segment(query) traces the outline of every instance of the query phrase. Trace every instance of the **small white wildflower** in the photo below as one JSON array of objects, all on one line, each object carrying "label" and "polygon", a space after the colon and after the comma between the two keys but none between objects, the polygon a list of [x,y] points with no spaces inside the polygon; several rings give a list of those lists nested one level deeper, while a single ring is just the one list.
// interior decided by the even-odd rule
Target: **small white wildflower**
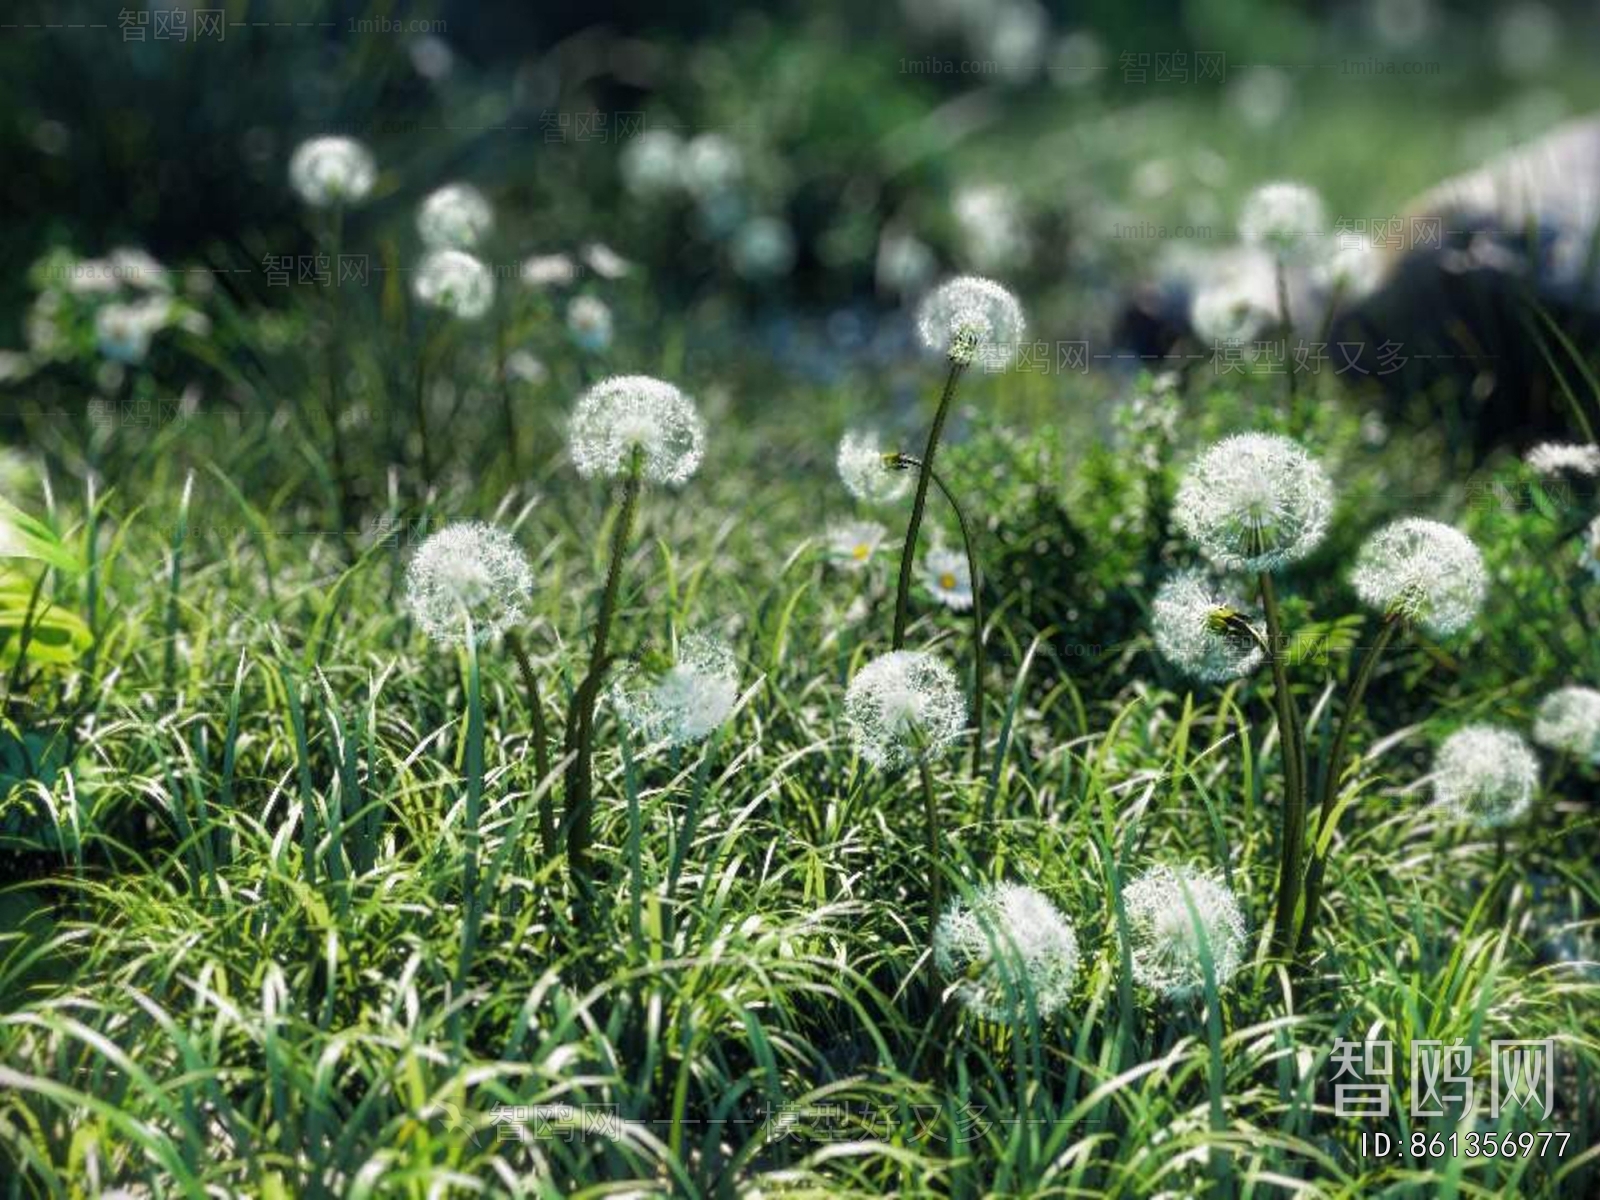
[{"label": "small white wildflower", "polygon": [[109,265],[112,276],[118,284],[145,291],[170,292],[172,287],[170,273],[157,259],[144,250],[136,247],[119,247],[111,251]]},{"label": "small white wildflower", "polygon": [[624,277],[632,271],[634,265],[603,243],[593,242],[585,245],[581,252],[584,262],[594,273],[607,280],[616,280]]},{"label": "small white wildflower", "polygon": [[829,559],[837,565],[853,570],[863,569],[881,546],[887,535],[887,530],[882,524],[870,521],[842,523],[829,528],[827,538]]},{"label": "small white wildflower", "polygon": [[521,621],[534,584],[531,568],[517,543],[504,531],[479,521],[449,525],[424,541],[410,561],[407,573],[408,606],[426,635],[443,644],[465,644],[469,615],[475,640],[483,642]]},{"label": "small white wildflower", "polygon": [[642,198],[653,197],[673,191],[683,184],[683,141],[670,130],[654,129],[643,132],[629,140],[620,155],[619,166],[625,186],[629,191]]},{"label": "small white wildflower", "polygon": [[143,362],[149,351],[153,335],[167,325],[172,305],[167,300],[156,297],[129,303],[114,302],[105,304],[95,313],[96,344],[101,354],[112,361],[128,365],[136,365]]},{"label": "small white wildflower", "polygon": [[1202,571],[1190,570],[1173,575],[1160,586],[1152,603],[1152,626],[1156,647],[1163,657],[1188,675],[1205,682],[1220,683],[1247,675],[1263,663],[1264,651],[1245,631],[1226,628],[1219,622],[1222,614],[1238,614],[1247,619],[1239,602],[1225,594]]},{"label": "small white wildflower", "polygon": [[955,900],[940,917],[933,934],[933,960],[940,974],[955,984],[954,991],[966,1007],[985,1020],[1018,1025],[1029,1020],[1029,998],[1038,1020],[1045,1021],[1068,1006],[1077,973],[1080,951],[1072,924],[1043,894],[1032,888],[1014,883],[984,884],[968,901]]},{"label": "small white wildflower", "polygon": [[475,320],[488,312],[494,298],[494,279],[488,267],[472,255],[460,250],[446,249],[429,252],[417,267],[413,283],[413,291],[418,301],[428,307],[440,309],[466,320]]},{"label": "small white wildflower", "polygon": [[720,639],[693,632],[680,640],[675,664],[651,678],[637,663],[620,671],[610,693],[620,715],[640,740],[680,747],[704,740],[727,720],[738,699],[738,665],[732,649]]},{"label": "small white wildflower", "polygon": [[611,309],[602,301],[592,295],[579,295],[568,304],[566,312],[566,323],[573,340],[584,350],[595,353],[608,349],[614,336],[614,324]]},{"label": "small white wildflower", "polygon": [[1525,460],[1528,466],[1541,475],[1555,475],[1567,472],[1589,476],[1600,474],[1600,446],[1592,444],[1572,444],[1545,442],[1535,446],[1526,453]]},{"label": "small white wildflower", "polygon": [[965,727],[966,709],[960,686],[952,669],[930,653],[900,650],[884,654],[863,667],[850,682],[845,700],[845,714],[856,750],[870,765],[883,769],[898,768],[916,760],[923,753],[933,754],[951,744]]},{"label": "small white wildflower", "polygon": [[1469,538],[1449,526],[1425,519],[1407,518],[1390,523],[1372,534],[1359,550],[1351,577],[1352,586],[1364,604],[1383,614],[1398,613],[1438,637],[1449,636],[1469,626],[1482,607],[1488,583],[1481,553]]},{"label": "small white wildflower", "polygon": [[1600,582],[1600,516],[1598,516],[1587,526],[1584,536],[1584,543],[1579,555],[1579,566],[1589,572],[1596,580]]},{"label": "small white wildflower", "polygon": [[858,499],[871,504],[889,503],[906,495],[912,483],[912,472],[888,466],[882,440],[876,431],[868,429],[855,429],[845,432],[839,444],[837,454],[837,470],[847,489]]},{"label": "small white wildflower", "polygon": [[453,183],[435,190],[424,199],[417,213],[417,229],[424,243],[431,248],[472,249],[488,234],[493,224],[493,212],[487,200],[479,190],[469,184]]},{"label": "small white wildflower", "polygon": [[1203,453],[1181,479],[1174,502],[1175,522],[1219,568],[1257,572],[1272,571],[1309,555],[1326,533],[1333,505],[1332,485],[1322,468],[1299,444],[1279,435],[1251,433],[1226,437]]},{"label": "small white wildflower", "polygon": [[1211,959],[1215,984],[1218,988],[1244,965],[1247,928],[1233,892],[1211,875],[1186,867],[1175,868],[1160,864],[1124,888],[1123,899],[1127,920],[1134,981],[1168,997],[1179,998],[1199,993],[1206,985],[1201,949],[1203,944]]},{"label": "small white wildflower", "polygon": [[947,548],[932,548],[924,554],[922,569],[924,583],[937,601],[954,611],[965,612],[973,607],[973,584],[964,553]]},{"label": "small white wildflower", "polygon": [[672,384],[651,377],[634,375],[611,377],[591,387],[579,400],[570,424],[571,454],[581,476],[617,477],[626,473],[635,447],[642,453],[642,476],[651,482],[675,485],[685,482],[697,470],[703,454],[704,428],[693,402]]},{"label": "small white wildflower", "polygon": [[1544,698],[1538,707],[1533,734],[1535,741],[1551,749],[1570,753],[1586,763],[1600,763],[1600,691],[1588,687],[1566,686],[1553,691]]},{"label": "small white wildflower", "polygon": [[1239,226],[1241,239],[1248,244],[1260,246],[1281,261],[1303,261],[1313,256],[1319,239],[1326,233],[1326,219],[1322,201],[1316,191],[1304,185],[1290,182],[1273,182],[1258,187],[1247,198],[1241,211]]},{"label": "small white wildflower", "polygon": [[369,194],[376,180],[376,166],[372,155],[361,143],[346,137],[328,136],[311,139],[300,144],[291,157],[289,171],[290,185],[305,203],[317,208],[360,202]]},{"label": "small white wildflower", "polygon": [[1521,736],[1509,730],[1484,723],[1462,727],[1443,742],[1434,760],[1434,792],[1437,803],[1454,816],[1491,828],[1512,824],[1531,808],[1538,781],[1538,760]]},{"label": "small white wildflower", "polygon": [[571,258],[564,254],[532,255],[521,264],[520,277],[523,284],[532,288],[558,287],[573,283],[577,273],[576,265]]},{"label": "small white wildflower", "polygon": [[1003,371],[1014,358],[1027,325],[1018,299],[996,282],[975,276],[959,276],[940,285],[922,301],[916,318],[921,339],[930,350],[947,356],[951,362],[963,365],[975,364],[990,373]]}]

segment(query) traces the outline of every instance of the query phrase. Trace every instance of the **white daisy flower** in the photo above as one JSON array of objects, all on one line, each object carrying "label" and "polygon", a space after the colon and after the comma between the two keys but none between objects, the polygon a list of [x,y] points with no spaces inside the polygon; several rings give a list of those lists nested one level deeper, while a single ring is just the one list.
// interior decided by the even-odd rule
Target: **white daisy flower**
[{"label": "white daisy flower", "polygon": [[1013,882],[984,885],[967,901],[956,899],[940,918],[933,934],[933,960],[940,974],[954,983],[954,992],[966,1006],[982,1019],[1009,1024],[1027,1023],[1029,997],[1038,1020],[1046,1020],[1066,1008],[1070,1000],[1079,962],[1079,947],[1072,923],[1039,891]]},{"label": "white daisy flower", "polygon": [[1228,625],[1226,618],[1249,621],[1241,603],[1221,590],[1203,571],[1182,571],[1163,582],[1152,603],[1152,629],[1156,646],[1161,655],[1186,674],[1204,682],[1217,683],[1239,678],[1255,670],[1264,660],[1264,650],[1246,631]]},{"label": "white daisy flower", "polygon": [[933,755],[953,742],[965,728],[966,708],[960,685],[950,667],[930,653],[900,650],[888,652],[867,664],[850,680],[844,711],[856,751],[873,767],[892,769],[905,766],[924,754]]},{"label": "white daisy flower", "polygon": [[476,320],[488,312],[494,297],[494,279],[488,267],[472,255],[460,250],[446,249],[431,252],[424,257],[416,270],[413,282],[413,292],[418,301],[428,307],[445,311],[463,320]]},{"label": "white daisy flower", "polygon": [[636,664],[630,664],[618,674],[610,692],[620,716],[642,741],[677,747],[702,741],[727,720],[738,699],[738,665],[732,649],[720,639],[694,632],[681,638],[675,664],[653,676]]},{"label": "white daisy flower", "polygon": [[424,243],[432,249],[472,250],[487,236],[493,226],[493,213],[488,201],[478,189],[466,183],[453,183],[435,190],[424,199],[417,213],[417,229]]},{"label": "white daisy flower", "polygon": [[1167,997],[1180,998],[1202,992],[1206,981],[1201,949],[1204,945],[1211,959],[1214,980],[1218,988],[1241,968],[1246,958],[1246,926],[1234,894],[1215,877],[1188,867],[1157,865],[1123,889],[1134,981]]},{"label": "white daisy flower", "polygon": [[693,402],[673,385],[649,376],[614,376],[591,387],[579,400],[570,423],[570,451],[579,473],[585,477],[617,477],[626,473],[635,447],[642,453],[642,476],[650,482],[677,485],[692,477],[703,456],[704,427]]},{"label": "white daisy flower", "polygon": [[913,473],[889,466],[885,457],[886,452],[882,439],[874,429],[855,429],[846,432],[839,443],[837,454],[837,470],[847,489],[858,499],[870,504],[885,504],[899,499],[907,494],[913,481]]},{"label": "white daisy flower", "polygon": [[407,573],[407,605],[425,633],[440,644],[465,644],[469,615],[475,641],[482,642],[523,621],[534,580],[527,559],[509,534],[482,522],[465,522],[447,526],[424,541],[411,559]]},{"label": "white daisy flower", "polygon": [[1352,585],[1363,603],[1382,614],[1398,613],[1439,638],[1465,630],[1480,612],[1487,588],[1487,575],[1480,552],[1468,537],[1445,524],[1417,518],[1408,518],[1389,523],[1370,536],[1360,549],[1351,576]]},{"label": "white daisy flower", "polygon": [[1566,686],[1552,692],[1543,699],[1537,710],[1533,734],[1535,741],[1551,749],[1569,753],[1586,763],[1600,763],[1600,691],[1588,687]]},{"label": "white daisy flower", "polygon": [[1459,729],[1444,741],[1434,759],[1434,793],[1437,803],[1455,817],[1489,827],[1500,827],[1514,822],[1530,810],[1539,779],[1537,758],[1521,736],[1507,729],[1485,724],[1472,724]]},{"label": "white daisy flower", "polygon": [[926,552],[923,557],[922,571],[924,584],[937,600],[953,611],[966,612],[973,607],[973,585],[965,554],[952,549],[937,547]]},{"label": "white daisy flower", "polygon": [[1176,523],[1218,567],[1255,573],[1273,571],[1305,557],[1320,543],[1327,530],[1333,506],[1333,487],[1321,466],[1294,441],[1278,435],[1251,433],[1227,437],[1204,452],[1183,476],[1176,493],[1173,512]]},{"label": "white daisy flower", "polygon": [[1316,191],[1304,185],[1290,182],[1273,182],[1258,187],[1247,198],[1241,211],[1239,230],[1243,242],[1263,248],[1279,261],[1305,261],[1315,256],[1320,240],[1327,232],[1327,222],[1321,198]]},{"label": "white daisy flower", "polygon": [[834,525],[827,531],[828,558],[837,565],[852,570],[859,570],[865,567],[881,547],[887,535],[887,530],[882,524],[870,521],[859,521]]},{"label": "white daisy flower", "polygon": [[295,150],[290,160],[289,173],[291,187],[306,204],[319,208],[360,202],[369,194],[376,180],[376,166],[370,151],[359,142],[346,137],[326,136],[303,141]]},{"label": "white daisy flower", "polygon": [[1592,444],[1573,444],[1546,442],[1535,446],[1526,453],[1525,460],[1528,466],[1541,475],[1554,475],[1569,473],[1592,476],[1600,473],[1600,446]]},{"label": "white daisy flower", "polygon": [[962,276],[946,281],[923,299],[916,319],[920,337],[929,350],[947,356],[952,363],[963,365],[975,364],[990,373],[1003,371],[1015,357],[1027,325],[1019,301],[997,282],[974,276]]}]

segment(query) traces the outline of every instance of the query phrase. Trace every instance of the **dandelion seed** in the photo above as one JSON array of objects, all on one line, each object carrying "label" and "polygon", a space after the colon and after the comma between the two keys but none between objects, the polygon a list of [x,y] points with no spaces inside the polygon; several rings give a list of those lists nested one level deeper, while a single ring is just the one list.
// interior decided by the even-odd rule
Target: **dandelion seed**
[{"label": "dandelion seed", "polygon": [[412,290],[419,302],[428,307],[439,309],[465,320],[476,320],[487,313],[493,301],[494,283],[491,272],[482,262],[464,251],[447,249],[433,251],[425,256],[416,270]]},{"label": "dandelion seed", "polygon": [[642,453],[642,476],[651,482],[675,485],[684,483],[697,470],[703,454],[704,429],[693,402],[673,385],[652,377],[632,375],[611,377],[593,386],[580,398],[570,424],[570,450],[579,473],[585,477],[617,477],[627,472],[635,447]]},{"label": "dandelion seed", "polygon": [[508,533],[480,521],[449,525],[424,541],[410,561],[407,573],[408,606],[427,636],[442,644],[459,645],[466,643],[469,616],[475,641],[481,643],[521,622],[533,587],[532,571],[523,552]]},{"label": "dandelion seed", "polygon": [[878,433],[868,429],[855,429],[845,433],[838,446],[837,469],[846,487],[857,499],[870,504],[883,504],[896,501],[908,493],[914,477],[911,472],[897,469],[889,465],[889,456]]},{"label": "dandelion seed", "polygon": [[577,273],[576,265],[571,258],[564,254],[532,255],[521,264],[520,277],[523,285],[536,289],[565,286],[573,282]]},{"label": "dandelion seed", "polygon": [[486,237],[493,225],[493,212],[487,200],[479,190],[469,184],[453,183],[435,190],[424,199],[417,213],[417,229],[424,243],[431,249],[472,250]]},{"label": "dandelion seed", "polygon": [[930,653],[900,650],[886,653],[864,666],[850,682],[844,707],[856,751],[870,764],[881,769],[895,769],[944,749],[962,733],[966,718],[965,705],[956,675],[947,665]]},{"label": "dandelion seed", "polygon": [[1397,614],[1419,625],[1437,637],[1449,636],[1469,626],[1481,610],[1488,581],[1480,552],[1469,538],[1445,524],[1409,517],[1388,524],[1370,536],[1359,551],[1350,581],[1362,602],[1382,614]]},{"label": "dandelion seed", "polygon": [[1204,682],[1219,683],[1244,676],[1255,670],[1265,658],[1262,648],[1248,633],[1230,623],[1235,620],[1247,620],[1240,602],[1224,593],[1201,570],[1182,571],[1161,584],[1152,603],[1152,630],[1159,653],[1184,673]]},{"label": "dandelion seed", "polygon": [[1067,1007],[1077,973],[1080,951],[1072,924],[1040,891],[1014,883],[983,885],[968,902],[956,900],[939,919],[933,935],[933,960],[940,974],[955,983],[954,994],[973,1012],[983,1019],[1009,1024],[1027,1022],[1029,996],[1038,1019],[1044,1021]]},{"label": "dandelion seed", "polygon": [[574,298],[567,307],[566,316],[567,327],[574,340],[582,349],[597,354],[609,348],[613,338],[614,326],[611,310],[604,302],[590,295],[581,295]]},{"label": "dandelion seed", "polygon": [[939,602],[954,611],[968,612],[973,606],[973,587],[967,561],[963,553],[947,548],[932,548],[923,556],[923,580],[926,587]]},{"label": "dandelion seed", "polygon": [[372,154],[360,143],[347,137],[330,136],[311,139],[300,144],[291,157],[289,172],[291,186],[306,204],[319,208],[360,202],[369,194],[376,180],[376,168]]},{"label": "dandelion seed", "polygon": [[1183,476],[1174,501],[1175,522],[1217,566],[1226,569],[1268,573],[1305,557],[1319,544],[1327,530],[1333,504],[1332,484],[1319,464],[1297,443],[1278,435],[1251,433],[1227,437],[1204,452]]},{"label": "dandelion seed", "polygon": [[1260,186],[1247,197],[1241,212],[1239,226],[1241,239],[1248,244],[1259,246],[1281,261],[1304,261],[1313,256],[1319,240],[1326,232],[1326,218],[1321,198],[1316,191],[1304,185],[1290,182],[1275,182]]},{"label": "dandelion seed", "polygon": [[1027,324],[1018,300],[1002,286],[990,280],[974,276],[961,276],[944,282],[923,300],[917,314],[918,333],[928,349],[947,356],[951,362],[962,366],[974,364],[991,373],[1003,371],[1013,360]]},{"label": "dandelion seed", "polygon": [[835,525],[829,529],[827,537],[829,559],[837,565],[852,570],[859,570],[865,567],[880,548],[887,534],[886,528],[877,522],[863,521]]},{"label": "dandelion seed", "polygon": [[1453,816],[1493,829],[1513,823],[1529,811],[1538,781],[1538,760],[1521,736],[1509,730],[1486,724],[1472,724],[1459,729],[1443,742],[1434,760],[1434,791],[1436,802]]},{"label": "dandelion seed", "polygon": [[681,638],[675,664],[653,677],[635,663],[620,671],[610,693],[621,718],[642,741],[677,747],[702,741],[727,720],[738,699],[738,665],[732,649],[720,639],[694,632]]},{"label": "dandelion seed", "polygon": [[1541,702],[1537,711],[1533,734],[1535,741],[1551,749],[1568,753],[1587,763],[1600,763],[1600,691],[1582,686],[1566,686],[1550,693]]},{"label": "dandelion seed", "polygon": [[1212,875],[1189,868],[1157,865],[1125,888],[1122,896],[1127,919],[1133,976],[1137,983],[1174,999],[1196,994],[1206,987],[1201,945],[1209,952],[1217,988],[1239,970],[1245,960],[1246,926],[1233,892]]},{"label": "dandelion seed", "polygon": [[1554,475],[1569,473],[1592,476],[1600,473],[1600,446],[1592,444],[1571,444],[1544,442],[1530,449],[1524,458],[1528,466],[1540,475]]}]

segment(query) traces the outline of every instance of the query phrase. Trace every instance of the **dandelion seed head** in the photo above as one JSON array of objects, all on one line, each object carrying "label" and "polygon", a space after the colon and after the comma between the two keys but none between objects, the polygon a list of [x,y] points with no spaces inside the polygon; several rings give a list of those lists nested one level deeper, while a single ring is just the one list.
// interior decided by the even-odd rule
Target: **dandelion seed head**
[{"label": "dandelion seed head", "polygon": [[641,740],[676,747],[701,742],[727,720],[738,699],[738,665],[731,647],[717,637],[691,632],[680,640],[675,664],[652,677],[635,663],[620,672],[610,691],[620,717]]},{"label": "dandelion seed head", "polygon": [[567,327],[574,340],[582,349],[595,353],[602,352],[610,346],[614,333],[614,324],[611,309],[602,300],[590,295],[579,295],[569,303],[566,313]]},{"label": "dandelion seed head", "polygon": [[926,552],[923,558],[922,570],[923,582],[935,599],[953,611],[966,612],[972,608],[974,599],[972,579],[964,553],[946,547],[935,547]]},{"label": "dandelion seed head", "polygon": [[111,302],[102,305],[95,313],[96,346],[102,355],[113,362],[129,365],[141,364],[148,354],[154,334],[166,327],[171,311],[171,303],[163,297],[153,296],[130,302]]},{"label": "dandelion seed head", "polygon": [[1190,321],[1196,334],[1202,341],[1249,348],[1273,319],[1273,315],[1259,305],[1256,293],[1245,280],[1237,276],[1225,276],[1196,291],[1190,305]]},{"label": "dandelion seed head", "polygon": [[1165,864],[1154,867],[1124,888],[1123,899],[1127,920],[1134,981],[1167,997],[1180,998],[1201,992],[1205,985],[1201,936],[1211,957],[1215,982],[1218,988],[1243,966],[1246,948],[1246,926],[1234,893],[1212,875],[1186,867],[1174,868]]},{"label": "dandelion seed head", "polygon": [[846,487],[857,499],[870,504],[884,504],[900,499],[909,491],[913,479],[912,472],[897,469],[889,465],[883,441],[875,430],[855,429],[846,432],[840,440],[837,453],[837,470]]},{"label": "dandelion seed head", "polygon": [[582,258],[591,271],[602,278],[609,280],[616,280],[627,276],[633,269],[633,264],[619,254],[608,245],[598,242],[591,242],[584,245],[581,251]]},{"label": "dandelion seed head", "polygon": [[1454,817],[1487,827],[1501,827],[1515,822],[1530,809],[1538,781],[1538,763],[1534,753],[1521,736],[1507,729],[1483,723],[1465,726],[1449,736],[1439,748],[1434,761],[1434,792],[1437,803]]},{"label": "dandelion seed head", "polygon": [[1032,888],[1014,883],[984,884],[969,900],[955,900],[940,917],[933,936],[933,960],[940,974],[955,983],[954,991],[964,1005],[981,1018],[1006,1024],[1025,1023],[1028,1019],[1027,997],[1031,995],[1035,1013],[1042,1022],[1064,1009],[1070,1000],[1079,962],[1079,947],[1072,924],[1044,895]]},{"label": "dandelion seed head", "polygon": [[1162,656],[1186,674],[1204,682],[1217,683],[1239,678],[1255,670],[1265,658],[1261,647],[1245,633],[1223,627],[1218,620],[1218,613],[1243,613],[1242,603],[1228,595],[1201,570],[1182,571],[1163,582],[1152,603],[1152,626],[1155,643]]},{"label": "dandelion seed head", "polygon": [[1299,444],[1279,435],[1250,433],[1227,437],[1206,450],[1181,478],[1174,502],[1175,522],[1216,566],[1226,569],[1254,572],[1273,571],[1305,557],[1320,543],[1326,532],[1333,507],[1333,487],[1320,465]]},{"label": "dandelion seed head", "polygon": [[640,375],[611,377],[591,387],[579,400],[570,423],[570,451],[579,473],[585,477],[618,477],[627,472],[635,447],[640,451],[642,478],[655,483],[678,485],[688,480],[698,468],[703,454],[704,432],[702,421],[692,401],[676,387],[664,381]]},{"label": "dandelion seed head", "polygon": [[318,208],[359,202],[369,194],[376,180],[376,167],[373,157],[366,147],[353,139],[337,136],[308,139],[297,147],[290,160],[289,175],[291,186],[305,203]]},{"label": "dandelion seed head", "polygon": [[865,567],[880,548],[887,535],[887,530],[881,523],[870,521],[840,523],[829,528],[827,536],[828,557],[835,564],[850,570],[859,570]]},{"label": "dandelion seed head", "polygon": [[684,147],[681,163],[683,185],[694,194],[703,198],[715,196],[726,192],[738,183],[743,174],[743,157],[737,146],[725,136],[714,132],[705,132],[694,137]]},{"label": "dandelion seed head", "polygon": [[1535,446],[1526,453],[1525,460],[1528,466],[1541,475],[1554,475],[1568,473],[1592,476],[1600,473],[1600,446],[1592,444],[1573,444],[1546,442]]},{"label": "dandelion seed head", "polygon": [[1382,277],[1384,262],[1380,249],[1364,237],[1351,231],[1337,233],[1332,252],[1314,268],[1314,277],[1325,289],[1336,294],[1344,304],[1366,297],[1376,289]]},{"label": "dandelion seed head", "polygon": [[845,714],[856,750],[871,766],[891,770],[908,764],[924,754],[933,755],[953,742],[965,727],[966,711],[961,688],[952,669],[942,661],[927,652],[901,650],[888,652],[865,665],[851,681],[846,695]]},{"label": "dandelion seed head", "polygon": [[1261,185],[1247,197],[1242,209],[1239,223],[1240,237],[1248,244],[1259,246],[1282,261],[1304,261],[1314,254],[1319,239],[1325,234],[1327,223],[1322,201],[1316,190],[1301,184],[1281,181]]},{"label": "dandelion seed head", "polygon": [[684,144],[677,134],[665,129],[650,129],[629,140],[619,159],[619,166],[625,186],[635,195],[643,199],[672,192],[683,184],[682,160]]},{"label": "dandelion seed head", "polygon": [[532,568],[511,535],[483,522],[465,522],[450,525],[427,538],[412,557],[407,570],[407,599],[410,610],[427,636],[444,645],[464,645],[469,615],[475,641],[484,642],[523,620],[533,584]]},{"label": "dandelion seed head", "polygon": [[488,234],[493,224],[493,213],[488,201],[478,189],[466,183],[452,183],[437,189],[425,197],[417,212],[417,229],[424,243],[430,248],[466,250],[475,248]]},{"label": "dandelion seed head", "polygon": [[1566,686],[1549,693],[1541,702],[1537,710],[1533,733],[1536,742],[1553,750],[1569,753],[1587,763],[1600,763],[1600,691],[1588,687]]},{"label": "dandelion seed head", "polygon": [[576,265],[570,257],[564,254],[533,255],[522,262],[519,276],[524,285],[534,289],[564,286],[573,282],[577,273]]},{"label": "dandelion seed head", "polygon": [[1358,553],[1350,582],[1364,604],[1383,614],[1397,613],[1438,637],[1453,635],[1471,625],[1481,609],[1487,587],[1487,576],[1481,554],[1469,538],[1447,525],[1417,518],[1405,518],[1382,527],[1367,539]]},{"label": "dandelion seed head", "polygon": [[977,366],[990,373],[1002,371],[1012,362],[1027,325],[1017,298],[996,282],[976,276],[959,276],[940,285],[922,300],[917,316],[919,335],[928,349],[947,356],[952,363]]},{"label": "dandelion seed head", "polygon": [[489,268],[478,259],[461,250],[444,249],[430,252],[424,257],[416,270],[413,282],[413,292],[420,304],[444,311],[464,320],[476,320],[487,313],[494,299],[494,280]]}]

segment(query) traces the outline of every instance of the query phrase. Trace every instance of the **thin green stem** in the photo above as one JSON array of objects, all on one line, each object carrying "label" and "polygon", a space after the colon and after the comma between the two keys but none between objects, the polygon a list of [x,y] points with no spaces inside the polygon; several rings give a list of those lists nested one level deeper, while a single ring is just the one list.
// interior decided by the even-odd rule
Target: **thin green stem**
[{"label": "thin green stem", "polygon": [[[1389,614],[1384,619],[1375,638],[1362,657],[1352,681],[1326,765],[1319,803],[1318,827],[1304,884],[1304,910],[1297,949],[1303,955],[1311,946],[1316,925],[1327,855],[1331,850],[1331,830],[1349,742],[1365,693],[1378,661],[1402,623],[1399,614]],[[1317,845],[1328,841],[1328,850],[1318,854]]]},{"label": "thin green stem", "polygon": [[[461,948],[456,981],[458,994],[464,990],[475,952],[481,918],[481,907],[478,888],[481,835],[480,831],[484,764],[484,721],[481,692],[481,679],[475,632],[469,618],[466,637],[468,714],[467,721],[465,766],[466,772],[464,849],[462,872],[462,892],[464,911]],[[460,1046],[460,1028],[457,1024],[458,1053]]]},{"label": "thin green stem", "polygon": [[1293,362],[1288,350],[1288,343],[1292,336],[1293,328],[1285,266],[1280,257],[1275,264],[1276,287],[1280,321],[1285,341],[1285,364],[1291,413],[1291,419],[1294,419],[1297,407],[1298,389],[1297,375],[1293,368]]},{"label": "thin green stem", "polygon": [[924,511],[928,486],[934,467],[935,455],[957,384],[964,368],[964,364],[952,361],[931,427],[919,470],[912,508],[900,562],[892,640],[892,649],[903,649],[908,618],[911,582],[919,533]]},{"label": "thin green stem", "polygon": [[[548,730],[536,673],[520,638],[514,630],[506,632],[506,644],[518,666],[523,683],[531,719],[533,750],[537,780],[541,784],[549,777],[551,771]],[[547,858],[555,854],[556,832],[553,801],[548,787],[539,798],[539,825],[541,841]]]},{"label": "thin green stem", "polygon": [[358,531],[353,492],[340,425],[341,411],[343,407],[340,356],[341,305],[338,295],[339,260],[342,253],[343,227],[343,206],[335,205],[330,216],[331,285],[328,302],[325,370],[327,374],[326,403],[336,501],[342,534],[341,541],[348,553],[354,551]]},{"label": "thin green stem", "polygon": [[425,321],[421,347],[418,358],[414,396],[414,415],[420,443],[420,461],[424,484],[431,486],[433,479],[433,463],[427,417],[427,387],[428,375],[435,337],[435,329],[432,317],[427,317]]},{"label": "thin green stem", "polygon": [[1259,581],[1267,629],[1267,657],[1273,680],[1274,700],[1277,712],[1281,755],[1284,767],[1284,792],[1277,902],[1271,951],[1282,956],[1290,946],[1301,881],[1301,866],[1306,810],[1303,747],[1298,716],[1287,676],[1282,618],[1270,573],[1261,572]]},{"label": "thin green stem", "polygon": [[939,867],[940,828],[937,802],[927,761],[924,757],[919,762],[919,772],[925,812],[925,827],[930,904],[929,915],[929,930],[930,942],[943,908],[943,892],[942,873]]}]

